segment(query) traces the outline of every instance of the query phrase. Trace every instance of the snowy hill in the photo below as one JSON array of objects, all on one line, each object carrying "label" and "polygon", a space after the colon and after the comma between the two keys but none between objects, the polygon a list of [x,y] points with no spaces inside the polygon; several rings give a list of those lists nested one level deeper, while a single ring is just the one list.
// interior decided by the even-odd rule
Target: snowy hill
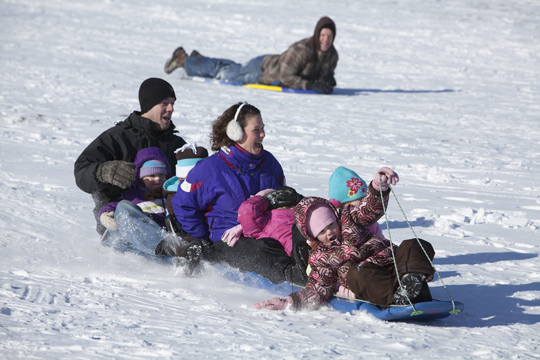
[{"label": "snowy hill", "polygon": [[[23,358],[341,358],[460,359],[537,358],[540,347],[540,24],[540,4],[536,1],[348,1],[320,2],[307,0],[260,2],[254,0],[184,1],[104,0],[100,1],[0,0],[0,156],[0,358]],[[428,323],[385,323],[363,313],[342,314],[327,307],[315,312],[257,311],[251,306],[272,294],[230,283],[209,269],[201,278],[186,278],[172,269],[100,247],[93,218],[91,197],[75,187],[72,163],[96,136],[138,108],[137,89],[145,78],[158,76],[173,84],[178,98],[173,119],[184,138],[207,146],[211,122],[229,106],[244,99],[260,108],[267,128],[265,146],[282,164],[289,184],[305,195],[328,196],[328,177],[340,164],[354,169],[368,181],[382,165],[398,171],[401,181],[394,189],[405,214],[419,236],[433,243],[437,253],[434,262],[453,298],[466,304],[464,313]],[[331,96],[296,95],[183,81],[178,71],[166,76],[162,65],[178,45],[211,56],[244,61],[265,53],[281,53],[293,42],[311,35],[317,20],[327,14],[337,23],[336,45],[340,58],[336,74],[339,89]],[[391,236],[396,243],[413,236],[395,199],[391,198],[389,212]],[[439,280],[430,285],[435,298],[448,299]]]}]

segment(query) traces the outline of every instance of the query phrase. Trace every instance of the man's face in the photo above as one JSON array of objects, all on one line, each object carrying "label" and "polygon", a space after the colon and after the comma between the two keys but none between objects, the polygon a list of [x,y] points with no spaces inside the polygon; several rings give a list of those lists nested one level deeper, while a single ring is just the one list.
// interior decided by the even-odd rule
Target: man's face
[{"label": "man's face", "polygon": [[171,123],[171,117],[174,110],[175,97],[169,97],[157,104],[144,114],[142,116],[149,119],[153,122],[154,129],[160,131],[167,130]]},{"label": "man's face", "polygon": [[320,48],[321,51],[325,52],[329,50],[333,43],[334,36],[332,30],[331,30],[327,28],[323,28],[320,32],[319,40]]}]

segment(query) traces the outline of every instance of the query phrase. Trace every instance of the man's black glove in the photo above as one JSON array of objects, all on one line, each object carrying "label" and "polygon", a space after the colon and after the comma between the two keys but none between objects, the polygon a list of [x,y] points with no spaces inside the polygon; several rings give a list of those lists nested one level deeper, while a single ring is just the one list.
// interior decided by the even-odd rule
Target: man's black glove
[{"label": "man's black glove", "polygon": [[125,189],[129,187],[135,179],[135,164],[124,161],[115,160],[104,162],[98,166],[96,173],[96,177],[98,181],[111,184],[119,187]]},{"label": "man's black glove", "polygon": [[333,87],[330,85],[320,81],[308,81],[306,88],[308,90],[312,90],[325,94],[331,94],[333,91]]},{"label": "man's black glove", "polygon": [[287,186],[283,186],[263,196],[268,203],[270,209],[275,209],[285,207],[293,207],[304,197],[298,193],[292,188]]},{"label": "man's black glove", "polygon": [[320,81],[326,84],[327,85],[334,87],[337,85],[336,81],[333,75],[329,73],[325,73],[321,78]]}]

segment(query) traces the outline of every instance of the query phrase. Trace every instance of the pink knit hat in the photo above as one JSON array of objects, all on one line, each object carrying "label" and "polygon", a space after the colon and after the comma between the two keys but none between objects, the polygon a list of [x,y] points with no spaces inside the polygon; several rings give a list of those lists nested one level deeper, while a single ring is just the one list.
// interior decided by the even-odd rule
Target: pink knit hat
[{"label": "pink knit hat", "polygon": [[319,203],[309,208],[306,217],[306,229],[308,233],[311,237],[316,238],[319,233],[325,228],[329,225],[336,221],[336,217],[334,211],[327,204]]}]

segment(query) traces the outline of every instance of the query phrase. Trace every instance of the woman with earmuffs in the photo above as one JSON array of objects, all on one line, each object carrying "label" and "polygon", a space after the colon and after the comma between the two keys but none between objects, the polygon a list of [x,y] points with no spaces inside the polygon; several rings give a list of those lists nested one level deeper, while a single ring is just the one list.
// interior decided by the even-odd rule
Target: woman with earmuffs
[{"label": "woman with earmuffs", "polygon": [[264,124],[259,109],[252,105],[240,102],[230,107],[212,123],[211,148],[216,153],[197,163],[180,185],[172,203],[175,214],[184,231],[191,236],[200,239],[207,245],[203,251],[205,259],[230,265],[242,271],[253,271],[265,277],[274,283],[288,281],[301,285],[305,285],[305,274],[296,267],[293,259],[287,255],[280,242],[271,238],[255,239],[242,236],[233,248],[222,240],[223,234],[237,225],[238,209],[242,202],[264,189],[276,189],[285,184],[283,169],[274,156],[263,148],[262,143],[265,136]]}]

